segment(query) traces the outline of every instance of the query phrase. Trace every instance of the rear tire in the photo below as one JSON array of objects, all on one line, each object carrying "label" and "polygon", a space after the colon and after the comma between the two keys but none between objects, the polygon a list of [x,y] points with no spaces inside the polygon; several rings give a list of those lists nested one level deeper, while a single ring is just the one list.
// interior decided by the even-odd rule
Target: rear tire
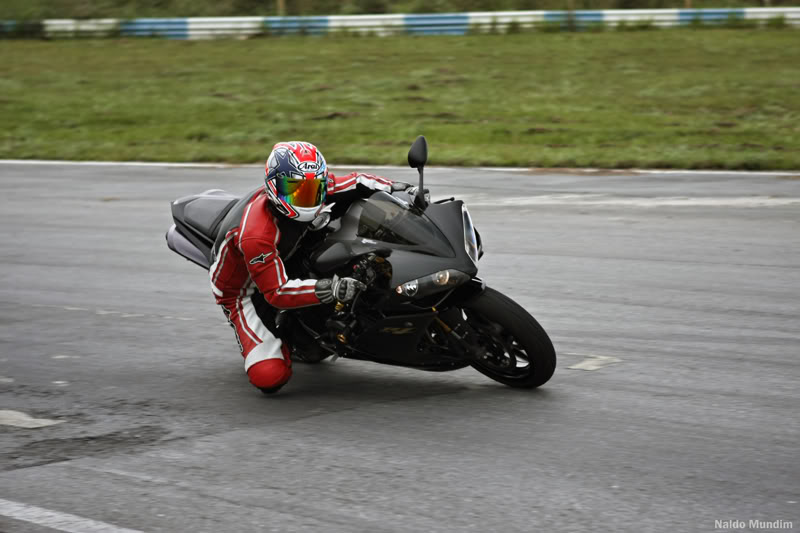
[{"label": "rear tire", "polygon": [[485,354],[480,361],[473,362],[471,366],[491,379],[512,387],[525,388],[533,388],[543,385],[553,376],[556,364],[556,355],[551,340],[537,321],[521,306],[500,292],[487,287],[485,291],[465,305],[463,309],[467,321],[476,334],[469,341],[477,344]]}]

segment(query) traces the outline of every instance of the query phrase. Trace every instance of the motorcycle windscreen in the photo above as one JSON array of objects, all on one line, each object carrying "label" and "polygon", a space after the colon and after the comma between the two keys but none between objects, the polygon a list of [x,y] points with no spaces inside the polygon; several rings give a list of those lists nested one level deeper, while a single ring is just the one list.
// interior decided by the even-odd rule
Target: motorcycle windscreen
[{"label": "motorcycle windscreen", "polygon": [[384,192],[379,192],[374,194],[364,203],[359,220],[357,235],[360,237],[393,244],[416,246],[423,246],[427,248],[441,250],[435,255],[453,256],[454,252],[447,238],[430,219],[416,210],[412,210],[408,204]]}]

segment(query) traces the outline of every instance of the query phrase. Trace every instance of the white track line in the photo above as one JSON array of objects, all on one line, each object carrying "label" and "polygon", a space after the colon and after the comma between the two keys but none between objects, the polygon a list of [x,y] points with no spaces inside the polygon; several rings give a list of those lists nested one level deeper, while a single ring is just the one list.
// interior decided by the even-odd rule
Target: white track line
[{"label": "white track line", "polygon": [[56,530],[72,533],[142,533],[142,531],[123,528],[110,524],[66,513],[59,512],[21,503],[0,499],[0,516],[31,523]]},{"label": "white track line", "polygon": [[[695,174],[708,175],[770,176],[800,176],[800,170],[790,171],[740,171],[718,170],[630,169],[572,168],[567,169],[559,168],[489,167],[443,167],[431,166],[430,169],[449,170],[481,170],[495,172],[512,172],[523,173],[527,172],[580,174],[617,173],[682,175],[691,175]],[[132,161],[124,162],[102,161],[21,160],[11,159],[9,160],[0,160],[0,165],[70,165],[103,166],[154,167],[229,169],[238,168],[263,168],[263,163],[238,164],[216,163],[181,163]],[[331,169],[349,169],[358,168],[388,170],[407,170],[408,166],[398,165],[383,165],[354,164],[350,165],[331,165]]]},{"label": "white track line", "polygon": [[566,367],[569,369],[592,371],[597,370],[606,366],[622,362],[622,360],[616,357],[587,354],[566,354],[569,355],[583,355],[587,358],[577,364]]},{"label": "white track line", "polygon": [[[692,174],[715,175],[742,175],[765,176],[800,176],[800,170],[788,171],[737,171],[715,170],[677,170],[639,169],[633,169],[632,172],[643,174],[676,174],[681,175]],[[597,169],[598,173],[603,170]]]},{"label": "white track line", "polygon": [[532,168],[510,167],[478,167],[478,170],[483,170],[495,172],[535,172],[540,174],[550,172],[554,174],[652,174],[679,175],[728,175],[751,176],[800,176],[800,170],[776,171],[750,171],[728,170],[714,170],[658,169],[642,169],[632,168],[628,169],[588,168],[542,168],[536,167]]},{"label": "white track line", "polygon": [[740,196],[728,197],[622,197],[590,193],[585,194],[558,194],[515,197],[511,198],[497,199],[484,194],[465,194],[458,196],[470,206],[559,206],[570,205],[575,206],[656,208],[661,207],[723,207],[746,208],[781,207],[800,204],[800,197]]},{"label": "white track line", "polygon": [[0,425],[10,426],[28,429],[32,429],[50,426],[62,423],[63,420],[40,419],[32,417],[24,412],[4,409],[0,410]]},{"label": "white track line", "polygon": [[75,311],[100,316],[111,316],[128,319],[133,318],[156,318],[168,320],[191,321],[195,321],[195,318],[166,315],[162,315],[135,313],[126,313],[122,311],[103,309],[93,309],[71,306],[64,306],[45,304],[19,304],[37,308],[45,308],[52,309],[75,312]]},{"label": "white track line", "polygon": [[65,166],[69,165],[82,166],[121,166],[144,167],[162,167],[185,168],[231,168],[255,166],[246,164],[242,165],[215,163],[196,163],[142,162],[130,161],[132,162],[76,161],[42,160],[0,160],[0,164],[15,165],[61,165]]}]

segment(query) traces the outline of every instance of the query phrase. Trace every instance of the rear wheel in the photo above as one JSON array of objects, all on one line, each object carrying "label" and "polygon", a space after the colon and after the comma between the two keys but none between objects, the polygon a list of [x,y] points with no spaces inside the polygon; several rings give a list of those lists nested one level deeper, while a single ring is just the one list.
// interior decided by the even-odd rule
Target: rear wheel
[{"label": "rear wheel", "polygon": [[487,287],[484,292],[463,307],[464,316],[473,331],[470,342],[477,345],[481,354],[478,359],[472,363],[473,368],[494,380],[513,387],[526,388],[534,388],[546,383],[554,373],[556,362],[556,354],[548,335],[535,319],[523,308],[515,302],[498,291]]}]

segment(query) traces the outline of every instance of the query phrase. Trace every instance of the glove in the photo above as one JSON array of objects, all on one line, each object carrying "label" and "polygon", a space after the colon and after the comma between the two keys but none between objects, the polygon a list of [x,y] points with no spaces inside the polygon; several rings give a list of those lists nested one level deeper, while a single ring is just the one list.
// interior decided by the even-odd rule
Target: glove
[{"label": "glove", "polygon": [[411,184],[399,181],[393,181],[391,186],[392,188],[392,192],[405,191],[411,187],[412,187]]},{"label": "glove", "polygon": [[340,278],[336,275],[331,279],[322,279],[318,280],[315,286],[315,294],[322,303],[331,303],[335,300],[342,302],[347,302],[352,300],[356,296],[356,291],[367,289],[365,284],[353,278],[346,277]]},{"label": "glove", "polygon": [[[413,198],[417,195],[419,188],[418,186],[411,186],[404,191]],[[430,202],[430,192],[428,188],[423,188],[423,196],[426,202]]]},{"label": "glove", "polygon": [[[410,185],[405,191],[408,195],[414,196],[417,194],[419,187],[415,185]],[[430,193],[429,189],[424,187],[423,192],[425,195],[429,195]]]}]

